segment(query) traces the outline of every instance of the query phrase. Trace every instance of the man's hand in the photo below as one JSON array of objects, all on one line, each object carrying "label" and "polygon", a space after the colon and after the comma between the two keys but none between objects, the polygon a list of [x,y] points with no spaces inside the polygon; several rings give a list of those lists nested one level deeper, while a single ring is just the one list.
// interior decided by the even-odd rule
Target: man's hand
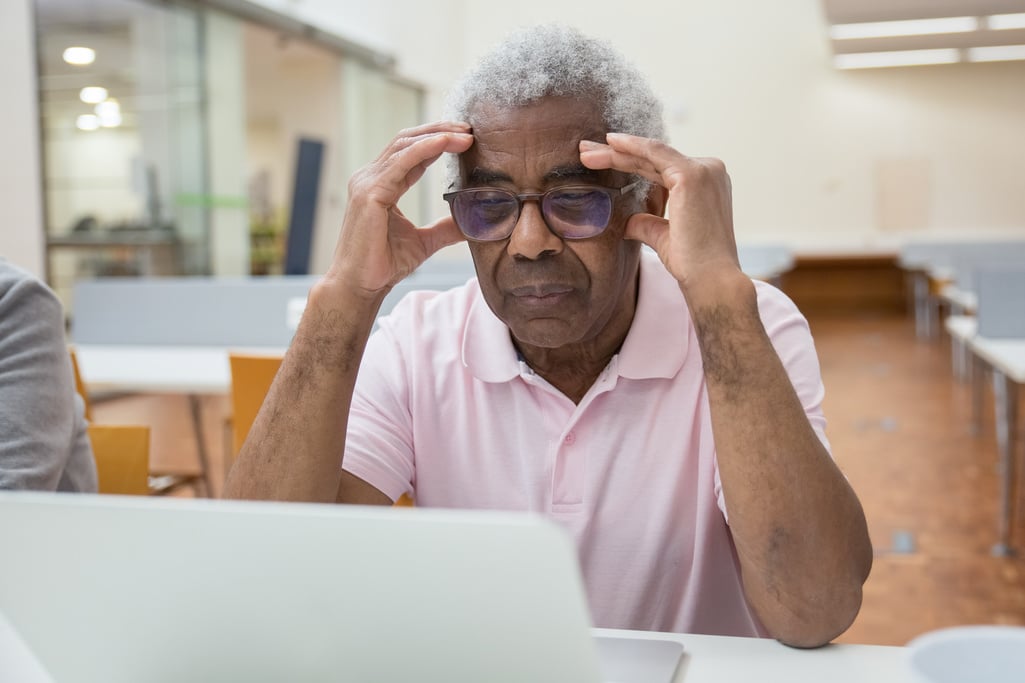
[{"label": "man's hand", "polygon": [[[848,627],[860,608],[862,586],[871,566],[872,552],[860,503],[813,430],[804,407],[762,323],[754,284],[740,271],[733,229],[731,183],[721,161],[686,157],[664,143],[628,135],[608,134],[606,143],[580,142],[581,160],[586,167],[634,173],[651,181],[669,197],[669,220],[648,213],[631,216],[624,237],[644,242],[654,248],[686,297],[701,351],[719,470],[747,598],[770,633],[787,644],[808,647],[824,644]],[[809,338],[804,350],[811,354]]]},{"label": "man's hand", "polygon": [[325,277],[312,288],[302,320],[269,392],[227,480],[224,497],[388,504],[389,499],[372,485],[342,470],[348,416],[359,364],[381,302],[392,286],[409,274],[438,249],[462,238],[451,217],[417,229],[396,207],[401,196],[421,178],[427,167],[446,152],[462,153],[473,144],[467,124],[435,123],[401,132],[375,161],[355,174],[349,184],[350,196],[332,265]]},{"label": "man's hand", "polygon": [[372,298],[389,289],[412,272],[438,249],[461,240],[462,236],[451,217],[446,216],[425,227],[417,228],[398,209],[397,202],[422,176],[428,167],[445,152],[462,153],[474,143],[468,123],[438,122],[402,131],[373,162],[355,173],[349,183],[349,199],[332,264],[324,278],[329,281],[342,280],[357,294]]},{"label": "man's hand", "polygon": [[735,275],[740,273],[733,227],[731,182],[723,164],[719,159],[687,157],[663,142],[624,134],[608,133],[606,144],[583,140],[580,144],[582,164],[593,169],[612,169],[641,176],[667,192],[669,201],[669,219],[643,212],[636,214],[628,221],[625,237],[643,242],[655,250],[669,271],[681,284],[685,292],[695,283],[714,282],[722,275]]}]

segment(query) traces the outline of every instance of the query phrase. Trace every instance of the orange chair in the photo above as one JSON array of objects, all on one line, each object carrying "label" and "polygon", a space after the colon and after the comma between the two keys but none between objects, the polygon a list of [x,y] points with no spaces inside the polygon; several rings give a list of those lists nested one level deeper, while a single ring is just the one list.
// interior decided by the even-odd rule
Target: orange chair
[{"label": "orange chair", "polygon": [[[232,386],[231,391],[232,421],[232,456],[225,460],[229,464],[239,453],[257,415],[282,361],[282,356],[255,355],[232,352],[229,356]],[[412,500],[404,494],[395,504],[403,506],[412,506]]]},{"label": "orange chair", "polygon": [[148,480],[149,472],[150,429],[146,426],[89,425],[88,432],[98,473],[98,491],[102,494],[113,494],[147,496],[150,492]]},{"label": "orange chair", "polygon": [[237,456],[257,415],[282,361],[281,356],[234,353],[229,353],[229,359],[231,376],[232,446],[233,450],[229,462]]},{"label": "orange chair", "polygon": [[[205,488],[205,479],[202,474],[182,474],[152,473],[148,471],[149,447],[149,427],[109,427],[115,431],[108,435],[102,431],[106,426],[93,425],[92,404],[81,374],[74,348],[68,348],[74,376],[74,380],[77,393],[82,397],[85,408],[84,414],[86,419],[90,424],[90,437],[95,427],[100,438],[104,439],[103,443],[107,443],[106,439],[136,439],[140,436],[115,436],[116,430],[127,429],[146,429],[146,466],[147,470],[146,489],[137,495],[165,495],[183,486],[190,486],[197,496],[202,495]],[[97,464],[99,469],[99,460],[97,456]]]},{"label": "orange chair", "polygon": [[73,372],[76,391],[81,397],[84,403],[84,415],[86,420],[91,423],[93,419],[92,416],[92,407],[88,392],[86,390],[81,375],[75,351],[72,347],[69,352]]}]

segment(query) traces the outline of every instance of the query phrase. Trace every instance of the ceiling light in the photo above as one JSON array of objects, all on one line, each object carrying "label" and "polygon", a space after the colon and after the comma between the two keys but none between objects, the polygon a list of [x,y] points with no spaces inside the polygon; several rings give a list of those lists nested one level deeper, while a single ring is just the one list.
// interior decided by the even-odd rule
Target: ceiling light
[{"label": "ceiling light", "polygon": [[108,92],[105,88],[96,86],[86,86],[80,92],[80,98],[82,102],[89,104],[97,104],[106,100],[108,96]]},{"label": "ceiling light", "polygon": [[986,22],[987,28],[994,30],[1017,29],[1025,28],[1025,13],[1019,13],[1015,14],[1007,14],[993,15],[986,18]]},{"label": "ceiling light", "polygon": [[1015,60],[1025,60],[1025,45],[1002,45],[1000,46],[974,47],[967,50],[968,61],[975,62],[1008,61]]},{"label": "ceiling light", "polygon": [[94,108],[96,115],[103,117],[105,114],[120,113],[120,107],[119,102],[115,99],[111,98],[97,104]]},{"label": "ceiling light", "polygon": [[65,62],[72,65],[81,66],[92,64],[95,60],[96,53],[93,49],[86,47],[76,46],[67,48],[63,53],[63,58]]},{"label": "ceiling light", "polygon": [[90,131],[97,130],[100,126],[100,121],[98,116],[91,114],[84,114],[77,117],[76,124],[77,128],[84,131]]},{"label": "ceiling light", "polygon": [[123,119],[120,111],[115,111],[98,116],[100,125],[105,128],[112,128],[120,126],[122,123]]},{"label": "ceiling light", "polygon": [[978,29],[979,22],[976,17],[966,16],[964,17],[954,17],[863,23],[839,24],[830,26],[830,37],[835,40],[858,39],[900,36],[970,32]]},{"label": "ceiling light", "polygon": [[838,54],[834,56],[834,67],[841,69],[875,68],[887,67],[955,63],[960,61],[960,54],[958,49],[945,49],[911,50],[902,51],[855,53]]},{"label": "ceiling light", "polygon": [[97,104],[94,109],[100,124],[104,127],[116,127],[122,124],[122,116],[119,103],[116,99],[108,99]]}]

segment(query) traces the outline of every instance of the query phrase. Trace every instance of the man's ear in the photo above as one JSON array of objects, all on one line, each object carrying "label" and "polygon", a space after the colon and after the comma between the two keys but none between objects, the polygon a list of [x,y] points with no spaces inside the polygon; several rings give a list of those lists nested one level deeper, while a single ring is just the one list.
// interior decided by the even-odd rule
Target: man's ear
[{"label": "man's ear", "polygon": [[645,211],[650,214],[660,217],[664,217],[668,198],[668,192],[666,188],[658,184],[652,183],[645,200]]}]

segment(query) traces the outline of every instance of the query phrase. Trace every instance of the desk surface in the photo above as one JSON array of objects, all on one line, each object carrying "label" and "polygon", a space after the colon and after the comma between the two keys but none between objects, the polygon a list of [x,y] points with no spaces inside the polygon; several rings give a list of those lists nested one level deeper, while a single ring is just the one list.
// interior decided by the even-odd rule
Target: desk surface
[{"label": "desk surface", "polygon": [[988,364],[1018,384],[1025,384],[1025,338],[1015,338],[999,339],[977,336],[977,320],[969,316],[950,316],[945,323],[946,328],[953,337],[969,345],[973,352]]},{"label": "desk surface", "polygon": [[761,683],[867,683],[919,683],[911,671],[907,662],[908,649],[899,647],[837,644],[814,650],[801,650],[787,647],[773,640],[766,639],[680,634],[669,634],[595,629],[595,634],[648,639],[670,639],[683,643],[685,651],[684,658],[674,679],[675,683],[713,683],[739,681],[757,681]]},{"label": "desk surface", "polygon": [[90,391],[123,391],[144,393],[223,394],[230,390],[231,382],[229,359],[229,351],[281,356],[286,349],[280,348],[173,347],[151,346],[76,345],[76,354],[83,380]]}]

